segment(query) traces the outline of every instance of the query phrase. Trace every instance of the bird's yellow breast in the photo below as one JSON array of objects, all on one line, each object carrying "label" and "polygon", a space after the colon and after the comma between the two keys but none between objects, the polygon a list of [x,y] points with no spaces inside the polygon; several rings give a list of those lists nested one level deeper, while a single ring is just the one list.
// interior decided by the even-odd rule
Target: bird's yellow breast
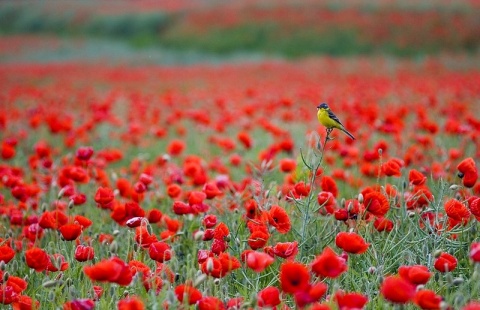
[{"label": "bird's yellow breast", "polygon": [[317,112],[317,117],[319,122],[324,126],[328,128],[340,128],[340,123],[339,125],[336,121],[329,117],[328,111],[324,109],[319,109]]}]

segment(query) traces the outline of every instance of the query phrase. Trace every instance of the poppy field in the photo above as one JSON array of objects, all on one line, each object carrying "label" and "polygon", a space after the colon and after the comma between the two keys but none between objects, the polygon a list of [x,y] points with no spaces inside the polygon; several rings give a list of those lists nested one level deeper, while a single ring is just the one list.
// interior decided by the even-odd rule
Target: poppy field
[{"label": "poppy field", "polygon": [[[358,309],[480,309],[480,180],[480,71],[478,1],[374,1],[350,0],[341,4],[331,0],[229,1],[203,0],[122,1],[3,1],[0,7],[0,309],[44,309],[85,310],[96,309],[283,309],[351,310]],[[328,131],[317,120],[317,106],[326,102],[354,139],[339,130]]]},{"label": "poppy field", "polygon": [[[201,64],[185,66],[137,66],[82,63],[42,64],[3,64],[0,68],[1,187],[0,302],[15,309],[235,309],[262,308],[285,309],[396,309],[400,304],[407,309],[480,309],[480,245],[477,234],[480,217],[480,185],[478,181],[480,70],[460,65],[470,60],[433,58],[420,62],[382,58],[345,59],[313,58],[293,62],[267,61],[217,65]],[[326,101],[356,140],[335,129],[329,139],[316,118],[316,105]]]}]

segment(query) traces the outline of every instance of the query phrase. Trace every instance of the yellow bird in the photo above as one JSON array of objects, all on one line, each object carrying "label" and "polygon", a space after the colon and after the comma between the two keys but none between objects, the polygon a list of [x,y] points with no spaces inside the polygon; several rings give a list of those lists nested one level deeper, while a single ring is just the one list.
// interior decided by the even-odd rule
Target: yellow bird
[{"label": "yellow bird", "polygon": [[318,120],[321,124],[327,128],[327,135],[335,128],[340,130],[347,134],[350,138],[355,139],[355,137],[350,133],[346,130],[344,126],[336,116],[330,109],[328,105],[325,103],[323,103],[317,106],[317,116]]}]

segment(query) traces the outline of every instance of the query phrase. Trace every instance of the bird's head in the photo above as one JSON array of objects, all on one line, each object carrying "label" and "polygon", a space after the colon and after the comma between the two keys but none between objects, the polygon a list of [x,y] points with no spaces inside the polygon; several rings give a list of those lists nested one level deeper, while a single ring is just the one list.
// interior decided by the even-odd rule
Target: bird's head
[{"label": "bird's head", "polygon": [[317,109],[329,109],[328,105],[325,103],[321,103],[321,104],[317,106]]}]

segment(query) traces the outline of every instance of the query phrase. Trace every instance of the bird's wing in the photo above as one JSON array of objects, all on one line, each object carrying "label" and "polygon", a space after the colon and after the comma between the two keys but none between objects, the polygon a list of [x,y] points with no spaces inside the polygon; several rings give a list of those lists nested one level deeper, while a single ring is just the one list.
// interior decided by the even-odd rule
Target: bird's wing
[{"label": "bird's wing", "polygon": [[342,126],[343,126],[343,125],[333,112],[330,111],[332,110],[328,110],[328,116],[332,119],[338,123]]}]

